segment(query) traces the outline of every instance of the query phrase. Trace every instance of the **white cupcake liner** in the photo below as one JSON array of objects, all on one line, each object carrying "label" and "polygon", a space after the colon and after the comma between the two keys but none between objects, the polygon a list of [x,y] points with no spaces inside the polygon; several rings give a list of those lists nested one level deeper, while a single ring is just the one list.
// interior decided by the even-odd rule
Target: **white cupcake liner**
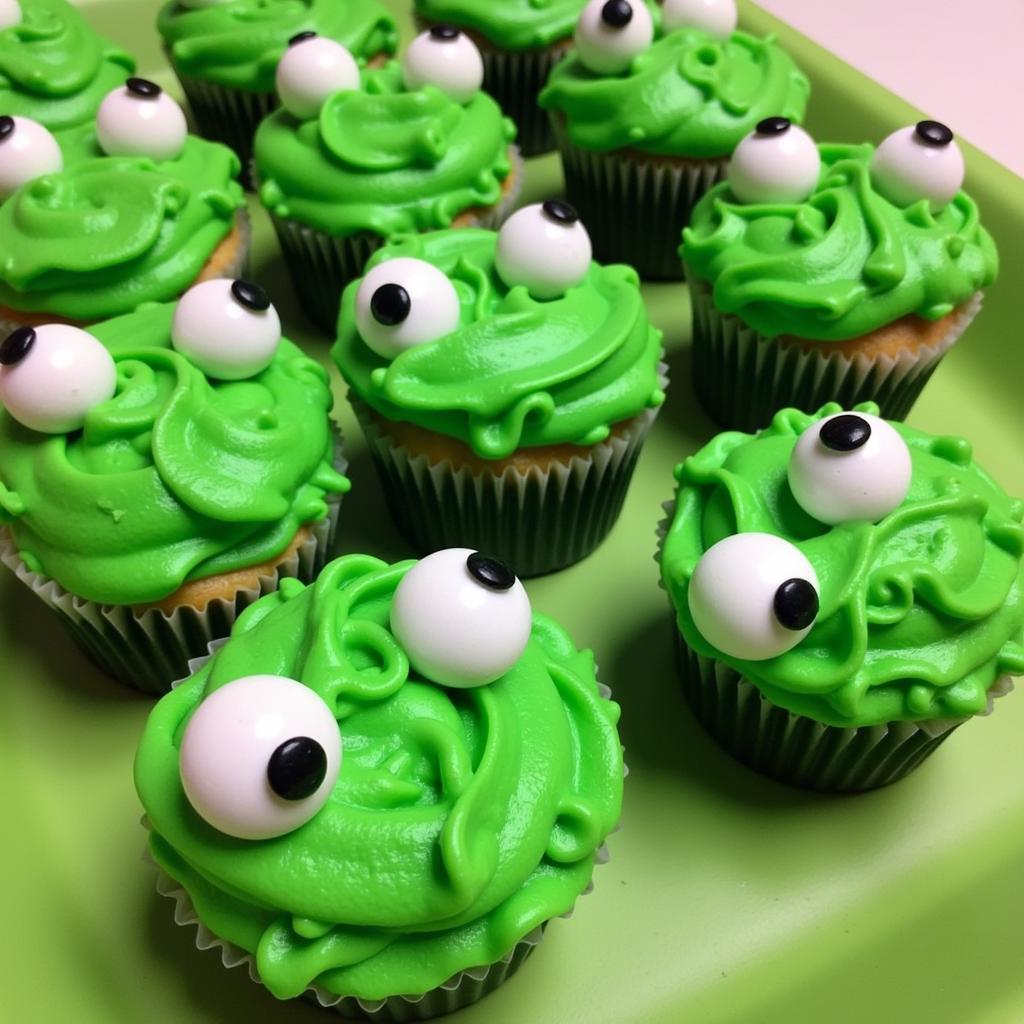
[{"label": "white cupcake liner", "polygon": [[682,280],[683,268],[679,253],[683,228],[688,224],[692,208],[705,193],[725,176],[727,159],[681,161],[618,150],[599,152],[582,149],[570,140],[563,114],[552,114],[551,121],[562,159],[567,199],[576,207],[592,239],[595,257],[602,262],[624,262],[634,267],[643,279]]},{"label": "white cupcake liner", "polygon": [[830,401],[837,401],[846,409],[865,401],[877,401],[884,419],[903,420],[947,351],[957,341],[982,307],[982,293],[975,294],[952,318],[943,336],[932,345],[894,355],[850,355],[827,351],[827,343],[806,348],[765,338],[734,315],[720,313],[714,306],[711,288],[702,282],[690,288],[693,317],[693,369],[696,392],[707,413],[723,428],[752,432],[769,424],[777,410],[791,406],[811,413]]}]

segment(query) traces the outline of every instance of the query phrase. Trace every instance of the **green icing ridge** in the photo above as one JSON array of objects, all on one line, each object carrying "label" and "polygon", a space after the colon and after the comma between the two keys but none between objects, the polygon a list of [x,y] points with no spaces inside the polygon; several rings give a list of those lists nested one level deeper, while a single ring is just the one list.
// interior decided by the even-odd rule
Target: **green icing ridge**
[{"label": "green icing ridge", "polygon": [[873,188],[870,175],[871,145],[819,145],[823,167],[818,187],[805,202],[797,204],[744,204],[735,199],[726,181],[712,188],[695,207],[680,250],[691,278],[710,283],[717,309],[735,315],[766,337],[789,335],[824,341],[844,340],[866,334],[911,313],[932,321],[944,316],[992,283],[999,267],[994,240],[981,225],[976,203],[963,191],[935,214],[925,199],[906,208],[895,205]]},{"label": "green icing ridge", "polygon": [[470,208],[494,206],[502,199],[502,183],[511,171],[509,148],[516,130],[491,97],[480,91],[465,105],[456,103],[433,86],[406,92],[397,60],[382,68],[363,71],[361,89],[336,93],[325,102],[317,118],[299,122],[282,108],[265,119],[258,128],[254,148],[262,203],[278,217],[292,219],[338,237],[366,230],[383,235],[448,227],[457,216]]},{"label": "green icing ridge", "polygon": [[83,430],[69,435],[46,435],[24,428],[0,406],[0,523],[6,523],[25,561],[72,593],[97,602],[126,605],[159,600],[175,592],[182,583],[256,565],[283,552],[303,524],[325,518],[326,496],[348,490],[348,481],[332,469],[334,443],[328,420],[331,398],[326,371],[285,339],[271,364],[254,378],[232,383],[212,381],[170,346],[170,327],[175,305],[154,305],[89,329],[112,352],[117,368],[116,396],[91,410]]},{"label": "green icing ridge", "polygon": [[291,37],[305,30],[342,43],[360,62],[395,52],[398,36],[394,20],[386,8],[375,0],[232,0],[205,8],[189,9],[172,0],[159,11],[157,26],[175,69],[182,74],[232,88],[259,93],[273,93],[276,67]]},{"label": "green icing ridge", "polygon": [[80,12],[64,0],[18,0],[23,15],[21,24],[0,32],[0,113],[31,118],[56,131],[91,121],[106,94],[124,82],[135,69],[134,59],[91,29]]},{"label": "green icing ridge", "polygon": [[397,238],[373,255],[367,270],[388,258],[413,257],[434,264],[452,279],[461,300],[460,327],[446,337],[408,349],[389,362],[372,351],[358,335],[354,312],[358,280],[343,292],[338,341],[331,352],[351,390],[388,420],[411,423],[462,440],[483,458],[502,459],[521,448],[558,444],[594,445],[605,440],[613,426],[663,402],[658,373],[662,334],[648,320],[635,271],[623,265],[602,266],[593,262],[585,280],[557,300],[537,301],[523,287],[507,288],[494,267],[497,233],[481,229],[454,229]]},{"label": "green icing ridge", "polygon": [[739,141],[767,116],[782,115],[797,123],[803,119],[809,92],[809,81],[771,37],[760,39],[739,31],[723,42],[698,29],[680,29],[656,40],[649,49],[635,57],[628,71],[620,75],[598,75],[584,67],[574,50],[554,68],[538,99],[541,106],[564,118],[571,142],[584,149],[602,152],[630,147],[654,155],[717,159],[729,155]]},{"label": "green icing ridge", "polygon": [[[537,926],[569,910],[590,881],[596,853],[621,813],[623,762],[616,727],[619,708],[599,695],[592,652],[577,650],[563,628],[538,613],[526,651],[510,671],[487,687],[449,690],[416,676],[388,626],[394,590],[413,562],[390,565],[368,556],[349,555],[330,564],[309,588],[293,583],[261,600],[239,618],[230,641],[198,674],[160,701],[150,717],[136,760],[135,781],[152,829],[151,850],[158,863],[188,891],[205,926],[254,955],[261,980],[278,999],[296,996],[314,983],[336,994],[372,999],[429,991],[465,968],[493,963]],[[298,830],[275,839],[249,843],[218,833],[192,810],[182,790],[177,757],[185,722],[205,695],[236,678],[259,673],[283,674],[309,686],[335,710],[345,749],[339,779],[322,810]]]},{"label": "green icing ridge", "polygon": [[415,13],[429,22],[449,23],[477,32],[502,48],[513,51],[540,48],[572,37],[579,16],[586,4],[586,0],[485,0],[415,0]]},{"label": "green icing ridge", "polygon": [[[769,427],[754,435],[724,432],[677,468],[676,506],[661,557],[661,577],[675,608],[678,627],[689,645],[699,653],[727,663],[752,681],[774,704],[832,726],[859,727],[904,720],[933,720],[984,713],[990,688],[1002,674],[1024,673],[1024,502],[1009,498],[972,459],[970,443],[960,438],[930,435],[897,422],[891,423],[910,447],[914,475],[905,502],[877,524],[847,523],[830,528],[811,519],[796,503],[788,486],[787,465],[799,435],[814,422],[841,409],[831,403],[810,415],[788,408],[778,413]],[[737,532],[768,532],[792,542],[812,563],[820,581],[821,610],[810,634],[781,657],[755,662],[728,657],[710,646],[696,630],[686,601],[690,577],[701,555],[716,542]],[[856,409],[877,415],[878,406],[867,402]]]}]

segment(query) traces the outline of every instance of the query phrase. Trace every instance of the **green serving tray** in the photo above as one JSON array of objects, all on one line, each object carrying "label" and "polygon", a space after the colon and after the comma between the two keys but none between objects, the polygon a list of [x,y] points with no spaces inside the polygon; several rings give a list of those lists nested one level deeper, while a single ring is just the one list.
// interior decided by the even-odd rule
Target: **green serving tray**
[{"label": "green serving tray", "polygon": [[[555,922],[537,955],[502,990],[455,1018],[460,1024],[721,1024],[847,1024],[901,1022],[1000,1024],[1024,1020],[1024,889],[1017,874],[1024,859],[1024,694],[1006,697],[992,717],[965,726],[917,773],[887,790],[853,797],[826,797],[790,789],[754,775],[717,749],[688,714],[676,684],[665,602],[652,559],[660,502],[671,493],[673,466],[712,435],[712,425],[695,404],[689,377],[688,301],[683,286],[647,287],[653,317],[665,329],[674,384],[641,461],[622,519],[606,544],[582,565],[530,584],[534,606],[561,619],[581,644],[594,646],[602,674],[623,706],[622,733],[630,766],[623,829],[611,839],[612,862],[597,871],[595,893],[579,901],[573,920]],[[173,904],[155,894],[153,870],[141,861],[143,833],[131,778],[132,756],[152,701],[118,687],[85,660],[43,608],[5,571],[0,578],[0,878],[0,1022],[161,1022],[324,1021],[324,1012],[301,1003],[278,1004],[243,971],[223,969],[216,952],[195,950],[195,931],[173,925]],[[1019,409],[1024,350],[1019,314],[1024,253],[1024,183],[967,145],[969,188],[1000,245],[1004,270],[979,319],[936,374],[910,419],[921,428],[969,436],[981,461],[1010,490],[1024,495],[1024,417]],[[757,33],[775,32],[814,80],[809,128],[821,139],[876,140],[919,113],[750,4],[743,4],[743,24]],[[357,427],[346,414],[354,488],[342,507],[342,549],[399,558],[410,553],[391,528]],[[92,0],[82,4],[94,25],[140,56],[142,73],[172,85],[153,27],[155,0]],[[255,278],[272,286],[291,336],[326,358],[326,344],[309,330],[293,301],[267,220],[256,210]],[[524,201],[556,194],[561,185],[556,157],[531,163]]]}]

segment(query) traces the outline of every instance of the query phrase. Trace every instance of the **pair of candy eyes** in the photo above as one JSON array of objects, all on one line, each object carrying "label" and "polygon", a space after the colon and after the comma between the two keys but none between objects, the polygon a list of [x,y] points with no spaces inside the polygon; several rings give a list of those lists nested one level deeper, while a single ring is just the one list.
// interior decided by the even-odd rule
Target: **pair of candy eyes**
[{"label": "pair of candy eyes", "polygon": [[[217,830],[242,839],[264,839],[290,832],[314,817],[328,799],[338,777],[342,759],[342,743],[335,715],[321,697],[300,683],[277,675],[240,678],[218,689],[199,704],[184,730],[178,766],[185,793],[196,812]],[[467,549],[448,549],[426,557],[408,571],[396,589],[391,612],[391,630],[420,677],[450,687],[484,686],[503,676],[521,657],[529,640],[532,621],[530,605],[523,586],[503,563]]]}]

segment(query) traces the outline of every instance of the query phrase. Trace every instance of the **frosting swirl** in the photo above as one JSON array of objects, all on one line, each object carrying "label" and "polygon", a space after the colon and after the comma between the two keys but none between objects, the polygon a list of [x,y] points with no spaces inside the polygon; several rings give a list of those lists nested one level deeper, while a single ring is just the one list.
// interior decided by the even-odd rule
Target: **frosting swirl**
[{"label": "frosting swirl", "polygon": [[500,4],[486,0],[415,0],[415,12],[421,17],[429,21],[455,24],[475,31],[505,49],[522,50],[543,47],[557,41],[570,38],[586,0],[504,0]]}]

